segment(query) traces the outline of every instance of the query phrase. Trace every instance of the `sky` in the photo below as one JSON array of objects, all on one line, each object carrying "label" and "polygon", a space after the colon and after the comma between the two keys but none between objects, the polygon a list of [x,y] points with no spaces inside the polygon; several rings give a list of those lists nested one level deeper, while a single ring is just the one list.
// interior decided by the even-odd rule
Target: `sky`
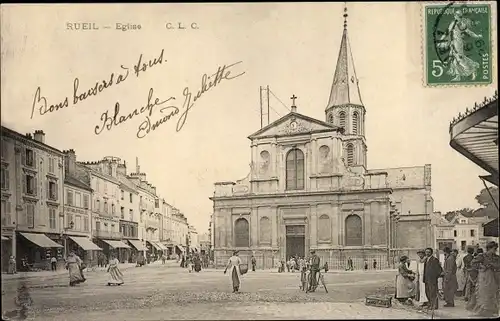
[{"label": "sky", "polygon": [[[287,114],[293,93],[297,96],[297,112],[323,120],[337,59],[343,25],[343,3],[241,3],[237,4],[163,4],[1,5],[1,124],[22,133],[43,129],[47,143],[61,150],[74,148],[78,161],[95,161],[107,156],[115,156],[125,160],[129,171],[135,171],[135,160],[138,156],[141,169],[163,198],[181,210],[200,233],[206,233],[213,204],[209,199],[217,181],[233,181],[246,177],[250,168],[250,142],[247,137],[260,129],[260,105],[259,86],[269,86],[278,99],[271,96],[271,122]],[[458,113],[492,95],[497,85],[497,79],[491,86],[430,88],[423,85],[422,18],[420,3],[370,3],[348,3],[348,31],[362,98],[366,109],[366,136],[368,148],[368,168],[387,168],[432,164],[432,195],[435,201],[435,210],[446,211],[466,207],[478,207],[474,198],[483,187],[478,177],[483,171],[449,146],[449,123]],[[142,138],[137,138],[138,127],[146,120],[149,110],[96,135],[95,126],[102,127],[105,111],[112,118],[117,101],[124,116],[148,104],[149,88],[153,88],[151,122],[155,123],[174,109],[159,110],[172,103],[181,110]],[[183,109],[185,87],[195,96],[202,85],[202,76],[216,74],[218,67],[235,65],[227,68],[220,83],[204,92],[193,104],[180,131],[175,131]],[[75,104],[73,100],[75,79],[78,78],[78,95],[110,79],[113,72],[113,84]],[[133,67],[142,55],[143,63],[159,57],[163,49],[163,60],[135,74]],[[63,103],[68,96],[68,107],[40,114],[42,95],[49,106]],[[95,23],[99,30],[68,30],[68,25],[79,22]],[[141,25],[141,30],[116,30],[116,23]],[[119,73],[125,74],[127,67],[130,75],[117,85]],[[182,25],[187,29],[167,29],[167,22],[172,26]],[[496,39],[496,26],[492,38]]]}]

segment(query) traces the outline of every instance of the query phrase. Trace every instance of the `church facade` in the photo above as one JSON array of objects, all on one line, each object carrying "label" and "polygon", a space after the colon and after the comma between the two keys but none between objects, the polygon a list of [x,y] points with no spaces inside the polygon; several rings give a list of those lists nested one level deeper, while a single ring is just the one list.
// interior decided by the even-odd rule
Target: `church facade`
[{"label": "church facade", "polygon": [[430,217],[433,212],[433,201],[431,195],[431,165],[413,167],[372,170],[367,169],[367,145],[365,137],[365,108],[362,101],[345,25],[329,100],[325,110],[325,120],[317,120],[299,113],[294,102],[290,113],[250,135],[251,145],[251,170],[247,177],[241,180],[215,183],[214,196],[210,198],[215,205],[212,220],[214,238],[214,260],[217,266],[226,264],[228,258],[234,250],[239,250],[244,262],[254,255],[259,268],[271,268],[279,261],[292,256],[308,256],[310,250],[315,249],[318,255],[333,268],[344,269],[348,257],[352,258],[357,268],[376,260],[379,268],[393,264],[394,258],[401,254],[412,254],[418,249],[432,245]]}]

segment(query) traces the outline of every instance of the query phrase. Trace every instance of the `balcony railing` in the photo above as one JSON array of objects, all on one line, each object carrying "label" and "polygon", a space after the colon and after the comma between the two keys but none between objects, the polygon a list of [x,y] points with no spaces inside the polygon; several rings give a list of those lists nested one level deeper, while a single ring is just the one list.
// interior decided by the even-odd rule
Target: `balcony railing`
[{"label": "balcony railing", "polygon": [[97,230],[93,230],[93,236],[95,237],[109,239],[122,239],[122,234],[119,232],[109,231]]}]

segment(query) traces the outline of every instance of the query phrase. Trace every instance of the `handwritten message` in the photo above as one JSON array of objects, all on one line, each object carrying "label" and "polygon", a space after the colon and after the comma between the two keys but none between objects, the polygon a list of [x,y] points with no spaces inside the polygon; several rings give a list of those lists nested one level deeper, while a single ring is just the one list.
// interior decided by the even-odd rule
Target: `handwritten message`
[{"label": "handwritten message", "polygon": [[[234,69],[243,62],[239,61],[228,65],[218,66],[215,73],[209,74],[205,73],[201,77],[200,86],[193,90],[187,86],[182,90],[182,95],[169,97],[165,99],[157,98],[152,87],[150,87],[145,105],[134,109],[130,112],[121,112],[121,103],[117,101],[112,110],[107,110],[101,114],[99,123],[94,128],[95,135],[100,135],[105,130],[109,131],[139,116],[143,116],[136,133],[137,138],[143,138],[163,124],[174,118],[177,118],[176,131],[178,132],[182,129],[186,122],[190,111],[205,93],[219,86],[223,83],[245,75],[244,71],[235,72]],[[79,77],[74,79],[72,96],[68,96],[56,103],[49,103],[48,99],[42,94],[41,87],[38,87],[35,93],[31,113],[31,119],[37,114],[43,116],[71,106],[75,106],[94,96],[98,95],[109,88],[118,86],[129,79],[129,75],[133,73],[137,79],[147,71],[168,62],[164,58],[164,48],[158,56],[145,62],[142,53],[131,69],[121,64],[119,71],[112,73],[105,79],[98,81],[88,89],[82,90]]]}]

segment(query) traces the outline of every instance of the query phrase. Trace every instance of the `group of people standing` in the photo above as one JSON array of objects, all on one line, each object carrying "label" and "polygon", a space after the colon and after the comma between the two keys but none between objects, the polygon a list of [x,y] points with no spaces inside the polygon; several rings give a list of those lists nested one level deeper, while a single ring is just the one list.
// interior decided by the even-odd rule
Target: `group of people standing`
[{"label": "group of people standing", "polygon": [[[438,309],[438,303],[440,296],[445,302],[444,307],[455,307],[455,295],[463,295],[466,302],[466,309],[484,317],[498,316],[499,310],[500,288],[500,256],[496,253],[498,249],[498,243],[492,241],[487,244],[485,254],[481,248],[468,248],[465,257],[459,257],[458,252],[447,247],[443,249],[445,256],[443,267],[433,254],[433,250],[429,248],[417,252],[419,258],[415,271],[409,269],[409,257],[401,256],[396,279],[396,299],[402,302],[410,303],[413,298],[423,307],[433,310]],[[440,292],[439,281],[441,281],[442,294]]]},{"label": "group of people standing", "polygon": [[187,269],[189,273],[194,272],[200,272],[202,268],[203,262],[202,258],[201,258],[199,253],[191,253],[193,254],[188,254],[186,257],[182,256],[180,266],[186,268],[188,268]]}]

